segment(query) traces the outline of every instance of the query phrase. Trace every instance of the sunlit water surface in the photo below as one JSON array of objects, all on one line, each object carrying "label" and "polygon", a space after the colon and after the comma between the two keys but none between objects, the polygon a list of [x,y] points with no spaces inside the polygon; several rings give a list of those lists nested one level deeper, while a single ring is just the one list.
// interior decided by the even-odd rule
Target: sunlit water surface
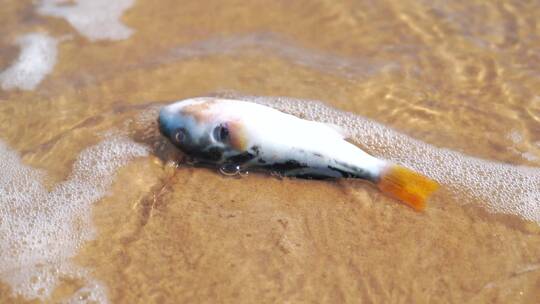
[{"label": "sunlit water surface", "polygon": [[[3,1],[0,11],[0,292],[0,303],[57,302],[108,303],[253,302],[484,303],[536,303],[540,290],[540,39],[537,26],[540,6],[533,1],[249,1],[160,1],[134,0],[14,1]],[[241,99],[268,105],[305,118],[337,124],[349,131],[351,141],[377,156],[405,164],[439,181],[444,187],[431,199],[428,209],[420,214],[385,196],[366,183],[350,180],[331,182],[285,179],[258,173],[228,178],[214,169],[194,167],[156,131],[156,115],[161,105],[180,99],[207,95]]]}]

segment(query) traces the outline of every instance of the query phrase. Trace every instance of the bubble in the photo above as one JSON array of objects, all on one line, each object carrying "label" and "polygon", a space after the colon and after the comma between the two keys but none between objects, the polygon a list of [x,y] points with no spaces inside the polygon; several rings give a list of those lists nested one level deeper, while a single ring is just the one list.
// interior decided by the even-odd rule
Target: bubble
[{"label": "bubble", "polygon": [[[30,299],[35,298],[44,299],[50,296],[61,277],[70,277],[82,280],[86,284],[79,292],[88,293],[87,301],[106,302],[105,287],[93,279],[87,271],[70,263],[70,259],[85,241],[91,239],[95,232],[91,222],[91,205],[105,195],[113,180],[115,172],[133,158],[148,155],[148,148],[123,137],[111,137],[83,151],[73,165],[72,172],[66,181],[58,184],[49,192],[43,184],[45,173],[23,164],[19,156],[0,141],[0,227],[0,279],[11,286],[15,293],[20,294]],[[76,296],[68,302],[77,302]]]},{"label": "bubble", "polygon": [[244,96],[233,93],[222,94],[223,97],[240,99],[266,105],[291,114],[307,119],[339,125],[347,131],[353,141],[375,156],[405,165],[434,179],[445,186],[457,202],[475,202],[490,212],[516,215],[524,219],[540,223],[540,169],[534,167],[518,166],[472,157],[449,149],[436,147],[410,137],[374,121],[354,114],[341,111],[325,105],[321,101],[306,100],[284,97]]},{"label": "bubble", "polygon": [[513,143],[517,144],[523,141],[524,137],[522,133],[521,133],[517,130],[512,130],[507,136]]}]

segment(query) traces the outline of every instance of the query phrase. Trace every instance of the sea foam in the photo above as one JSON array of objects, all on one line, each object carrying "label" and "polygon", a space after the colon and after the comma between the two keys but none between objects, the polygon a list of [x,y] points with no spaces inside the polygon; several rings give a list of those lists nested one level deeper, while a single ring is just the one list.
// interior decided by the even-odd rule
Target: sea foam
[{"label": "sea foam", "polygon": [[35,298],[45,299],[49,297],[61,277],[77,278],[86,284],[79,290],[73,299],[77,299],[77,294],[84,293],[84,298],[89,301],[106,302],[105,287],[91,278],[85,270],[69,262],[70,258],[75,255],[83,242],[92,238],[94,233],[91,222],[91,206],[105,195],[113,180],[115,172],[133,158],[148,155],[148,148],[123,137],[112,137],[83,151],[76,160],[69,178],[48,191],[43,184],[44,173],[23,164],[17,153],[9,149],[4,143],[0,142],[0,205],[0,279],[11,286],[14,291],[30,299]]},{"label": "sea foam", "polygon": [[75,0],[74,3],[68,3],[64,0],[43,0],[38,7],[38,13],[49,16],[64,18],[82,35],[92,41],[103,40],[121,40],[129,38],[134,31],[119,21],[123,13],[134,4],[134,0],[116,0],[112,1],[106,0]]},{"label": "sea foam", "polygon": [[13,64],[0,73],[0,82],[2,89],[7,90],[15,89],[28,90],[34,90],[44,78],[48,74],[53,70],[57,60],[57,45],[59,40],[43,33],[31,33],[19,37],[16,41],[21,49],[19,56]]},{"label": "sea foam", "polygon": [[448,149],[436,147],[410,137],[381,124],[360,116],[335,109],[325,105],[321,102],[284,97],[273,97],[239,96],[235,94],[229,94],[231,98],[235,98],[267,105],[292,114],[308,119],[336,124],[346,129],[353,140],[373,155],[403,164],[424,174],[436,180],[445,186],[455,197],[456,201],[463,202],[474,202],[479,204],[490,212],[516,215],[524,219],[540,224],[540,169],[535,167],[517,166],[473,157]]}]

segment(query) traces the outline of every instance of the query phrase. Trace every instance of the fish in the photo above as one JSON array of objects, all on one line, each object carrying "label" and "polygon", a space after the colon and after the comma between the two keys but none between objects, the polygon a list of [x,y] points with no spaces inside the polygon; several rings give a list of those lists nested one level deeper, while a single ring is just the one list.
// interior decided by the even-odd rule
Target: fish
[{"label": "fish", "polygon": [[162,107],[159,113],[158,122],[160,133],[184,153],[198,162],[214,166],[235,165],[247,170],[260,169],[276,172],[283,176],[310,179],[333,179],[352,178],[365,180],[374,184],[384,193],[404,203],[418,211],[425,210],[427,198],[440,186],[437,182],[423,175],[405,167],[371,155],[347,140],[347,133],[340,126],[303,119],[267,106],[247,101],[209,97],[198,97],[178,101]]}]

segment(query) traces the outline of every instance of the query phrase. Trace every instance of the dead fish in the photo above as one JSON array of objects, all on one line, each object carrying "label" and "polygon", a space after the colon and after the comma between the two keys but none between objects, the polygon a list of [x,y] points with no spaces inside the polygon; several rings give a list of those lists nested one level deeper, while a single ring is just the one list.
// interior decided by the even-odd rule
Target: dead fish
[{"label": "dead fish", "polygon": [[437,182],[402,166],[372,156],[346,140],[346,134],[338,126],[302,119],[266,106],[245,101],[204,97],[178,101],[162,108],[159,115],[159,127],[161,133],[186,154],[201,162],[218,166],[232,164],[246,168],[260,168],[276,171],[285,176],[316,179],[357,178],[372,182],[383,192],[402,201],[417,210],[424,210],[428,196],[438,188]]}]

